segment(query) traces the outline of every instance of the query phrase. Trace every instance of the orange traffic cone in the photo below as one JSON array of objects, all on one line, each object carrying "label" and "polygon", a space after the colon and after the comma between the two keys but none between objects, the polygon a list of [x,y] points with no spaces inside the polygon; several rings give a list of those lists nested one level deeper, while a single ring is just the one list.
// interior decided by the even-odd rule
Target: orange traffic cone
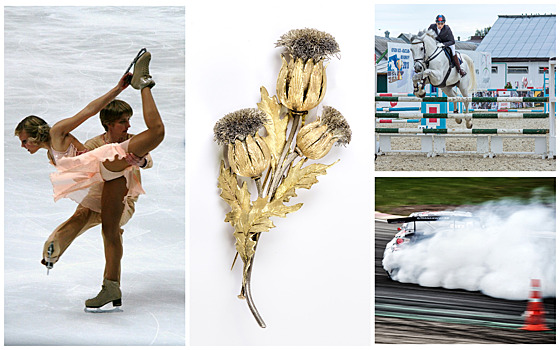
[{"label": "orange traffic cone", "polygon": [[520,329],[532,331],[546,331],[550,330],[545,323],[545,312],[542,304],[540,286],[540,279],[531,279],[531,289],[528,303],[527,308],[524,314],[525,316],[525,325]]}]

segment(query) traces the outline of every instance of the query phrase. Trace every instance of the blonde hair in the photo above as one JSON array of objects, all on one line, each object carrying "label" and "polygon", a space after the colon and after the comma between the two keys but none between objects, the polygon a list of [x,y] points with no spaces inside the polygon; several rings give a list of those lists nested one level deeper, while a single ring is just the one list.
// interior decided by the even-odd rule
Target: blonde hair
[{"label": "blonde hair", "polygon": [[22,131],[25,131],[29,137],[28,138],[28,142],[36,145],[40,145],[44,143],[49,144],[51,140],[50,133],[50,127],[46,121],[39,117],[31,115],[22,120],[16,127],[15,132],[15,136],[19,136]]},{"label": "blonde hair", "polygon": [[131,107],[127,102],[120,100],[115,99],[105,106],[100,112],[100,120],[106,132],[108,129],[107,125],[114,122],[118,120],[123,116],[127,116],[131,117],[133,115],[133,111]]}]

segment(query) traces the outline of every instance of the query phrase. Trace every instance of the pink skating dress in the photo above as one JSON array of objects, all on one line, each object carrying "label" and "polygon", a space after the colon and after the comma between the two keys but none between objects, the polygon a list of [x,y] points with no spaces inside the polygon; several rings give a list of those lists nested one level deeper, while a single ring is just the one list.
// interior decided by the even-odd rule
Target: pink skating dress
[{"label": "pink skating dress", "polygon": [[[124,158],[128,150],[128,146],[129,140],[122,143],[116,143],[108,144],[80,154],[72,143],[65,152],[60,152],[50,149],[55,162],[56,172],[50,175],[53,186],[54,198],[55,202],[62,198],[68,198],[96,212],[101,212],[101,195],[104,182],[121,176],[125,177],[128,190],[126,197],[133,197],[145,193],[141,185],[140,179],[135,174],[133,170],[138,166],[130,166],[121,172],[116,173],[109,171],[103,167],[102,162],[108,160],[114,160],[116,155],[120,160]],[[127,204],[126,199],[123,203]]]}]

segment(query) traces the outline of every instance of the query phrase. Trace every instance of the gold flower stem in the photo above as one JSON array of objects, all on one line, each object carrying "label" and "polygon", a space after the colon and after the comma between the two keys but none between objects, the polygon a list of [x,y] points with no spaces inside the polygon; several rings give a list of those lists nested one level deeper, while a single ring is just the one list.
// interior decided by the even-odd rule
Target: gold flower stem
[{"label": "gold flower stem", "polygon": [[263,188],[262,184],[261,177],[258,177],[254,179],[256,186],[259,198],[263,196]]},{"label": "gold flower stem", "polygon": [[[262,183],[266,184],[268,182],[269,176],[270,176],[272,171],[272,167],[271,168],[270,165],[266,171],[266,175],[264,176],[264,180],[260,180],[262,181]],[[263,185],[263,189],[264,191],[264,187]]]},{"label": "gold flower stem", "polygon": [[299,112],[289,110],[289,114],[293,117],[291,130],[285,144],[279,160],[277,164],[276,170],[272,178],[267,191],[267,195],[271,197],[279,183],[283,173],[284,169],[283,165],[286,158],[293,142],[294,137],[301,126],[301,120],[307,115],[307,111]]},{"label": "gold flower stem", "polygon": [[[241,295],[246,299],[248,306],[254,317],[257,322],[261,328],[266,328],[266,324],[260,315],[253,301],[251,291],[251,278],[252,270],[254,259],[254,254],[244,267],[244,274],[243,283],[241,291]],[[260,238],[260,233],[256,233],[254,237],[255,237],[255,252],[257,247],[259,236]]]},{"label": "gold flower stem", "polygon": [[285,163],[282,168],[280,174],[281,176],[276,179],[276,183],[274,183],[272,189],[272,193],[270,199],[271,200],[274,198],[276,191],[280,184],[280,180],[282,179],[283,175],[293,162],[298,156],[297,152],[293,152],[288,155],[288,156]]}]

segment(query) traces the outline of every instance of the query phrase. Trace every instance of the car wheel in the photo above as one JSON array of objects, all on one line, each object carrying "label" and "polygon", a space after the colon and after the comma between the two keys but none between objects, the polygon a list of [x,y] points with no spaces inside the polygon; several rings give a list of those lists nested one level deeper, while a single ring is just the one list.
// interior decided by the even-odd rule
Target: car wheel
[{"label": "car wheel", "polygon": [[395,280],[395,278],[394,278],[398,273],[399,269],[397,268],[393,269],[389,271],[386,271],[388,276],[391,280]]}]

